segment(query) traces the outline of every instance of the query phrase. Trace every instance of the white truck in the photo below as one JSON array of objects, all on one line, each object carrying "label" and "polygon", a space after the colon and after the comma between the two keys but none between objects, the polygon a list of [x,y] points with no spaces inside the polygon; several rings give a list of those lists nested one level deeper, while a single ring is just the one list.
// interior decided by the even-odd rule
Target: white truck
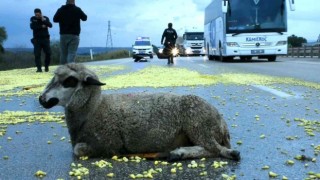
[{"label": "white truck", "polygon": [[185,32],[183,35],[182,39],[182,43],[178,45],[179,53],[179,55],[183,56],[196,55],[205,55],[204,40],[204,32]]},{"label": "white truck", "polygon": [[137,37],[133,45],[132,46],[132,56],[135,62],[137,62],[146,57],[149,57],[151,60],[153,57],[153,49],[150,38],[148,37]]},{"label": "white truck", "polygon": [[[241,60],[251,60],[252,57],[265,58],[269,61],[275,61],[277,56],[287,54],[287,9],[286,0],[214,0],[205,8],[204,34],[205,38],[205,44],[207,55],[210,60],[216,59],[221,61],[226,60],[231,60],[235,57],[240,57]],[[290,7],[292,11],[295,10],[294,0],[289,0]]]}]

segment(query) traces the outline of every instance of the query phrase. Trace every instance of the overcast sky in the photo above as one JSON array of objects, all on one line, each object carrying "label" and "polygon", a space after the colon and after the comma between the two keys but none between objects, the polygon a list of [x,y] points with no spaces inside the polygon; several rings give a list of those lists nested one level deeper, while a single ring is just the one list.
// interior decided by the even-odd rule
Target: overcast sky
[{"label": "overcast sky", "polygon": [[[204,9],[212,0],[76,0],[76,5],[80,7],[88,16],[88,20],[81,25],[82,29],[80,37],[80,47],[105,47],[106,43],[108,28],[108,21],[111,20],[111,29],[113,44],[114,47],[130,47],[137,36],[147,36],[151,37],[153,44],[160,45],[161,36],[163,31],[167,26],[168,22],[172,22],[179,35],[182,35],[185,29],[191,29],[194,27],[202,31],[203,29]],[[30,39],[32,36],[32,32],[29,26],[30,18],[33,14],[34,8],[40,8],[43,14],[49,17],[51,21],[56,11],[61,5],[65,4],[65,0],[0,0],[0,26],[4,26],[7,30],[8,38],[3,47],[31,47]],[[296,0],[296,11],[289,11],[288,16],[288,31],[289,35],[293,34],[304,37],[310,42],[316,40],[320,33],[320,0]],[[59,39],[59,29],[58,24],[53,22],[53,28],[49,30],[52,39]]]}]

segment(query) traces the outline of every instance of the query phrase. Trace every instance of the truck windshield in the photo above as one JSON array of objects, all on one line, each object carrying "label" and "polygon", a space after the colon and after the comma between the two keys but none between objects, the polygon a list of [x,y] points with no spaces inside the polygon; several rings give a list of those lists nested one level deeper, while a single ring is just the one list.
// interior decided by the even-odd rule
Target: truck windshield
[{"label": "truck windshield", "polygon": [[188,40],[203,40],[204,38],[204,33],[186,33],[185,35],[185,39]]},{"label": "truck windshield", "polygon": [[135,46],[150,46],[151,45],[150,41],[135,41]]},{"label": "truck windshield", "polygon": [[234,33],[236,34],[250,32],[277,32],[281,33],[283,32],[287,32],[287,20],[286,5],[285,0],[229,0],[229,8],[226,17],[227,26],[226,33]]}]

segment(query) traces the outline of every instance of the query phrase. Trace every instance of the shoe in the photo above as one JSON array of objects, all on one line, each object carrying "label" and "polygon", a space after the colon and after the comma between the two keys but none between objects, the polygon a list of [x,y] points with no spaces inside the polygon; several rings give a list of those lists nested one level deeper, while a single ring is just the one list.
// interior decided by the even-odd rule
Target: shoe
[{"label": "shoe", "polygon": [[49,70],[49,68],[47,67],[45,67],[45,72],[48,72]]},{"label": "shoe", "polygon": [[42,72],[42,70],[41,69],[37,69],[36,73],[37,72]]}]

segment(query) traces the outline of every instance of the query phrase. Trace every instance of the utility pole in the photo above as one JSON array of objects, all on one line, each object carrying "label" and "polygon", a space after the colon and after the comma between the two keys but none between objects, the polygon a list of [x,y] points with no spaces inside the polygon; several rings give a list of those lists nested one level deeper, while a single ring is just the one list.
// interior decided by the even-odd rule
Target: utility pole
[{"label": "utility pole", "polygon": [[112,37],[111,30],[111,23],[112,22],[108,21],[108,31],[107,35],[106,48],[108,49],[112,49],[113,47]]}]

